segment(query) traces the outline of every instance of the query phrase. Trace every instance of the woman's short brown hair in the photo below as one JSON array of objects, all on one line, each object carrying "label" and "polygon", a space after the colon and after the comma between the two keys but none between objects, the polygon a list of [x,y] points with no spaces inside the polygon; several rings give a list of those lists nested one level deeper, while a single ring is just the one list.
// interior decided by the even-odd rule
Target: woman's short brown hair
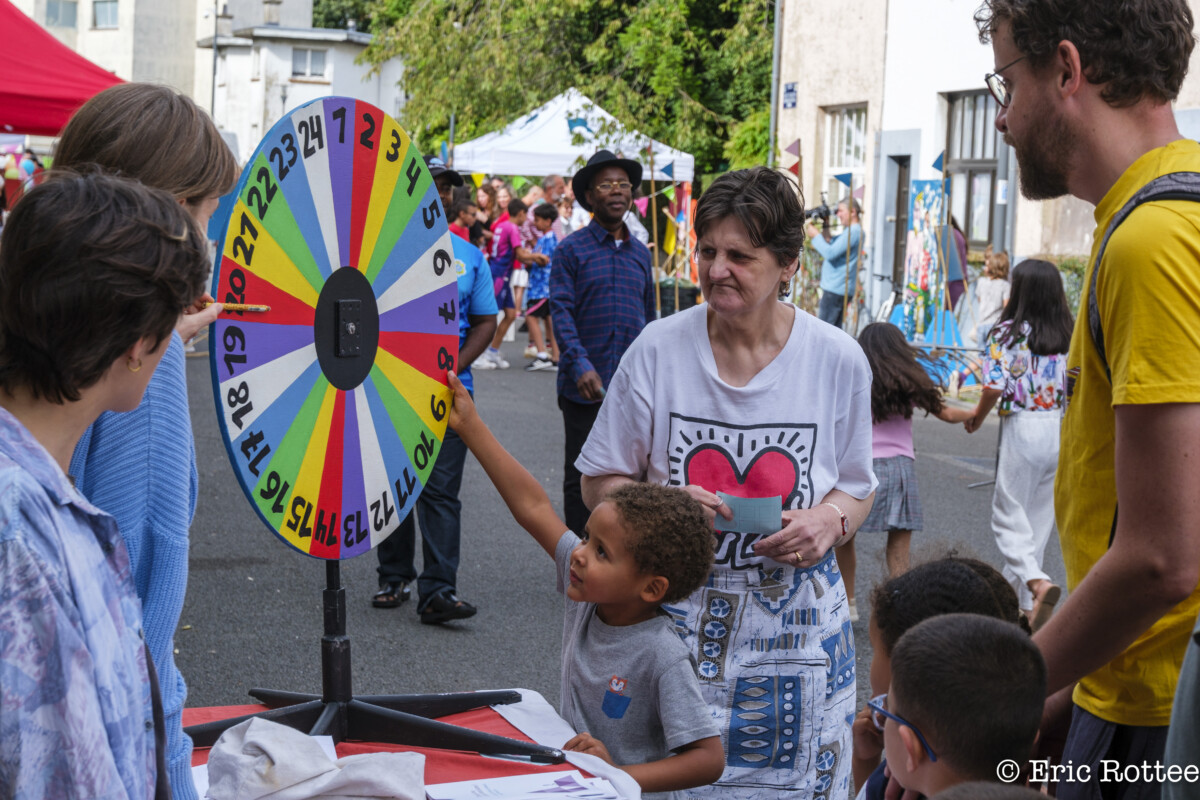
[{"label": "woman's short brown hair", "polygon": [[46,182],[29,190],[11,213],[0,240],[0,387],[10,393],[21,388],[52,402],[78,401],[81,391],[96,383],[136,341],[152,336],[156,348],[170,335],[182,311],[202,294],[209,264],[207,242],[190,216],[171,195],[129,179],[96,173],[84,175],[55,168]]},{"label": "woman's short brown hair", "polygon": [[703,236],[712,225],[727,217],[734,217],[742,224],[755,247],[765,247],[773,253],[781,267],[786,267],[798,259],[804,244],[804,201],[800,188],[788,175],[764,166],[729,172],[719,177],[703,193],[697,206],[694,227],[697,237]]},{"label": "woman's short brown hair", "polygon": [[238,178],[237,163],[209,116],[190,99],[165,86],[143,83],[126,83],[111,87],[94,96],[74,114],[64,129],[55,154],[55,167],[77,168],[90,163],[169,192],[177,199],[197,204],[208,198],[228,194]]}]

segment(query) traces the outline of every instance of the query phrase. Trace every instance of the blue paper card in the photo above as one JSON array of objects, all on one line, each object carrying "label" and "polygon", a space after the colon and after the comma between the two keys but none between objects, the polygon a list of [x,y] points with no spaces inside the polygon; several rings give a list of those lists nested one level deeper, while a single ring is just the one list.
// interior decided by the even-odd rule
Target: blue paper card
[{"label": "blue paper card", "polygon": [[773,534],[782,529],[782,498],[778,496],[766,498],[744,498],[717,492],[717,496],[727,505],[734,515],[732,520],[727,520],[718,513],[714,522],[714,530],[764,534]]}]

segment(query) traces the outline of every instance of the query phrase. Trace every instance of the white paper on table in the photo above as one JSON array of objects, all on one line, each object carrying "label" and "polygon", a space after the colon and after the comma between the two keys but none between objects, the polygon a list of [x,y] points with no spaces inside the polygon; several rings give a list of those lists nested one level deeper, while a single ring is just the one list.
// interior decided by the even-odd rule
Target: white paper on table
[{"label": "white paper on table", "polygon": [[[206,762],[192,767],[192,778],[197,794],[201,798],[205,798],[209,787],[208,766]],[[321,748],[331,761],[337,761],[336,749],[332,736],[320,735],[311,737]]]},{"label": "white paper on table", "polygon": [[[495,705],[491,708],[524,734],[539,744],[559,749],[577,733],[538,692],[526,689],[514,689],[521,694],[522,700],[517,704]],[[616,788],[623,800],[641,800],[641,790],[636,781],[626,772],[608,763],[596,756],[580,752],[566,751],[565,756],[569,763],[598,777],[605,778]]]},{"label": "white paper on table", "polygon": [[782,529],[782,497],[778,496],[767,498],[744,498],[726,494],[718,491],[717,495],[734,514],[733,520],[727,520],[718,513],[714,521],[714,529],[718,531],[730,531],[757,534],[773,534]]},{"label": "white paper on table", "polygon": [[456,782],[426,786],[426,793],[430,800],[489,800],[493,798],[503,798],[507,800],[554,800],[558,798],[578,798],[582,800],[620,800],[620,796],[615,787],[604,778],[588,778],[578,771],[534,774]]}]

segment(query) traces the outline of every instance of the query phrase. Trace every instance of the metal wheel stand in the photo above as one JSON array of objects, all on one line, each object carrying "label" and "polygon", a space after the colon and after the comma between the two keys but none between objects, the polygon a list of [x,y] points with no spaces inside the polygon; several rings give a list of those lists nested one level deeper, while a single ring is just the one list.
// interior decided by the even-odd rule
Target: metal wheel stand
[{"label": "metal wheel stand", "polygon": [[340,577],[340,560],[326,560],[327,586],[323,593],[324,635],[321,641],[322,695],[254,688],[248,694],[269,707],[268,711],[192,726],[185,729],[197,747],[211,747],[225,730],[250,718],[263,718],[304,731],[312,735],[330,735],[336,743],[350,739],[431,748],[523,756],[540,763],[560,763],[565,759],[561,750],[438,722],[434,718],[489,706],[520,702],[520,695],[516,690],[415,695],[373,695],[354,697],[351,690],[350,640],[346,634],[346,600]]}]

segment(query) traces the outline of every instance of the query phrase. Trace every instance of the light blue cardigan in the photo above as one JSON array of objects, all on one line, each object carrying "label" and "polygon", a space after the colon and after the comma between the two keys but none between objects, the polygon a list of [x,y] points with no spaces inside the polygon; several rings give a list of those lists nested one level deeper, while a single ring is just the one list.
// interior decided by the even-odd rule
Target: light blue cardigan
[{"label": "light blue cardigan", "polygon": [[178,334],[172,333],[166,351],[137,409],[126,413],[105,413],[82,435],[69,468],[79,490],[96,506],[114,517],[128,549],[136,590],[142,604],[145,638],[156,668],[161,691],[167,740],[166,760],[174,800],[198,800],[191,775],[192,742],[182,730],[181,715],[186,697],[186,685],[173,660],[173,640],[184,602],[188,574],[189,530],[197,502],[198,476],[187,394],[184,348]]}]

